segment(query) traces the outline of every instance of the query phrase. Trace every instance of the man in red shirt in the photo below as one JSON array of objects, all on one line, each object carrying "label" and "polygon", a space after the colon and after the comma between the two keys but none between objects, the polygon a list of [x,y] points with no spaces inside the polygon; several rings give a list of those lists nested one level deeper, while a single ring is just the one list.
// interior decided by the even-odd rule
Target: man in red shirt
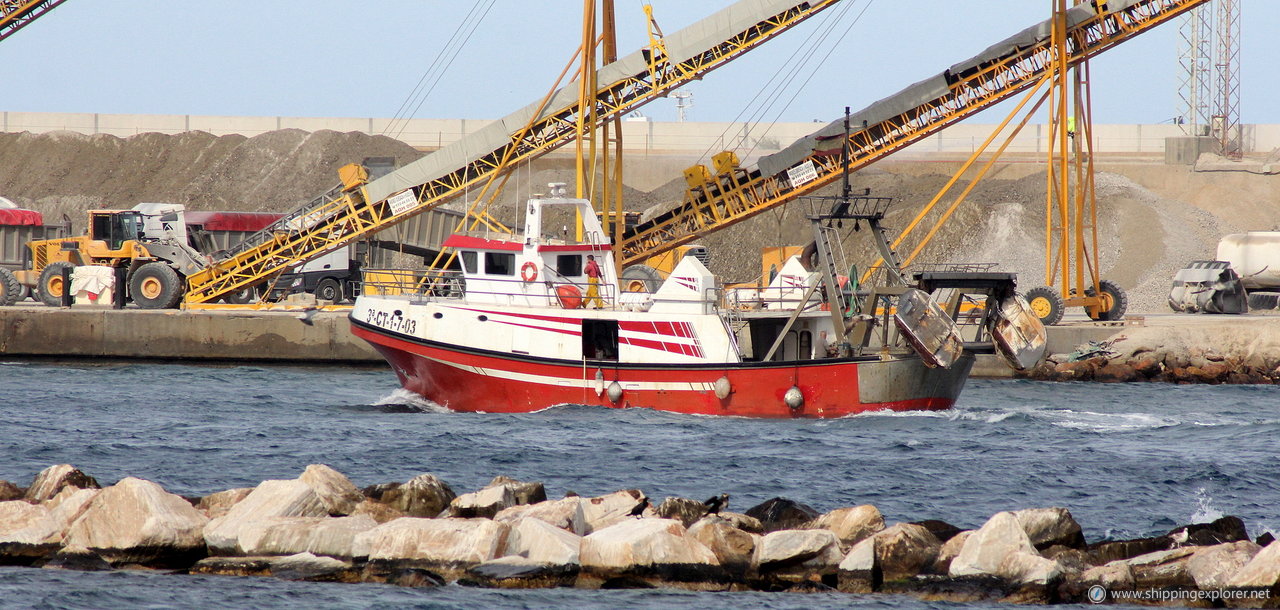
[{"label": "man in red shirt", "polygon": [[588,255],[584,271],[588,278],[588,287],[584,307],[594,304],[594,309],[599,309],[604,305],[599,293],[599,284],[602,272],[593,255]]}]

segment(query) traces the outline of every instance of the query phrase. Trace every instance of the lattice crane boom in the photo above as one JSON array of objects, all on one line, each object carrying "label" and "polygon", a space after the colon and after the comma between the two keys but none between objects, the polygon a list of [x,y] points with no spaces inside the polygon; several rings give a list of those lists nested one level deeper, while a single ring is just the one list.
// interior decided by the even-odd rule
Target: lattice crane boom
[{"label": "lattice crane boom", "polygon": [[0,0],[0,40],[7,38],[36,19],[44,15],[64,2],[66,0]]},{"label": "lattice crane boom", "polygon": [[[586,110],[577,101],[576,82],[561,89],[546,100],[525,108],[474,135],[473,147],[447,147],[384,178],[366,184],[359,178],[344,180],[344,186],[283,217],[281,221],[246,241],[223,259],[188,277],[184,301],[189,304],[209,302],[226,294],[264,281],[297,263],[343,246],[360,237],[393,226],[418,213],[425,212],[502,172],[574,141],[576,119]],[[596,125],[625,114],[703,76],[835,4],[840,0],[754,0],[734,5],[693,26],[665,38],[663,48],[656,52],[647,48],[600,69],[593,113]]]},{"label": "lattice crane boom", "polygon": [[[861,169],[1037,84],[1052,72],[1053,47],[1049,21],[1028,29],[939,75],[916,84],[858,113],[854,118],[862,127],[849,134],[850,171]],[[844,173],[838,152],[844,139],[842,125],[834,123],[781,152],[761,159],[755,168],[740,168],[730,153],[716,156],[715,171],[686,172],[690,186],[681,205],[631,229],[622,239],[622,265],[633,264],[749,218],[834,182]],[[1077,64],[1210,1],[1206,0],[1112,0],[1083,3],[1070,10],[1068,33],[1069,63]]]}]

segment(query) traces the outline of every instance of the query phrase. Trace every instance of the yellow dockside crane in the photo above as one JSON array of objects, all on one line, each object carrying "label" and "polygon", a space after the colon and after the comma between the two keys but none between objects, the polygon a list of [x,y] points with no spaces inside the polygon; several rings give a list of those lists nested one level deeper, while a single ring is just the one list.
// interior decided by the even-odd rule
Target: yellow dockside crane
[{"label": "yellow dockside crane", "polygon": [[[1054,105],[1059,116],[1066,107],[1067,68],[1081,67],[1091,58],[1204,4],[1210,0],[1087,0],[1067,9],[1060,0],[1053,19],[1033,26],[938,74],[853,114],[853,131],[845,138],[841,121],[836,121],[778,153],[761,158],[753,168],[741,167],[731,152],[716,156],[712,168],[697,166],[685,172],[689,186],[680,205],[628,231],[622,239],[623,265],[632,265],[813,192],[838,180],[844,172],[838,155],[829,154],[844,138],[849,151],[849,171],[860,170],[952,125],[1025,91],[1029,96],[1019,104],[1019,110],[1057,81],[1059,89]],[[1083,228],[1096,225],[1091,189],[1065,190],[1073,171],[1078,182],[1091,187],[1092,173],[1066,166],[1065,159],[1091,163],[1092,148],[1079,149],[1086,137],[1067,138],[1065,115],[1056,133],[1076,149],[1063,145],[1050,157],[1050,212],[1046,284],[1055,284],[1055,269],[1067,299],[1058,298],[1058,311],[1066,304],[1084,306],[1094,319],[1117,319],[1124,309],[1123,293],[1113,283],[1097,278],[1096,238],[1086,248]],[[892,243],[895,249],[939,201],[940,193]],[[1012,114],[963,167],[968,169],[1012,119]],[[1088,130],[1086,104],[1076,111],[1077,121]],[[902,262],[910,263],[923,247],[923,243]],[[959,203],[959,199],[943,214],[943,222]],[[1090,283],[1083,280],[1084,269],[1090,269]]]},{"label": "yellow dockside crane", "polygon": [[592,76],[598,83],[590,105],[580,104],[577,84],[570,84],[537,103],[500,120],[455,146],[449,146],[378,180],[367,182],[357,166],[344,172],[342,187],[285,216],[281,221],[237,247],[226,257],[187,277],[183,302],[188,306],[210,303],[220,297],[266,281],[298,262],[335,250],[360,237],[395,225],[416,214],[430,210],[520,163],[531,161],[575,139],[581,116],[593,117],[594,126],[621,116],[703,76],[835,4],[839,0],[756,0],[738,3],[666,38],[662,55],[647,47],[609,64]]}]

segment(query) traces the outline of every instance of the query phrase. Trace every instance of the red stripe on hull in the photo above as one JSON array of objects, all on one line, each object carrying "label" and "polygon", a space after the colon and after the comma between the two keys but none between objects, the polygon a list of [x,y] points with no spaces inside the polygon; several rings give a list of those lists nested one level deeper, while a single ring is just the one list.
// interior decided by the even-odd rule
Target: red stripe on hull
[{"label": "red stripe on hull", "polygon": [[[943,410],[952,407],[972,366],[972,358],[963,359],[950,370],[927,369],[917,360],[891,362],[872,360],[853,362],[807,361],[794,366],[722,368],[611,368],[607,364],[582,366],[523,360],[467,352],[411,342],[353,325],[353,333],[367,341],[390,363],[405,388],[455,411],[523,413],[563,404],[580,404],[615,408],[638,407],[690,414],[778,418],[828,418],[881,410]],[[804,405],[794,410],[785,405],[783,395],[795,384],[804,394]],[[721,376],[728,378],[732,391],[723,401],[711,389]],[[616,380],[623,389],[620,400],[611,402],[606,389]],[[860,378],[868,378],[867,384],[879,389],[860,391]],[[597,370],[604,376],[603,384],[596,383]],[[864,402],[863,393],[875,395]],[[627,387],[633,384],[651,389]]]}]

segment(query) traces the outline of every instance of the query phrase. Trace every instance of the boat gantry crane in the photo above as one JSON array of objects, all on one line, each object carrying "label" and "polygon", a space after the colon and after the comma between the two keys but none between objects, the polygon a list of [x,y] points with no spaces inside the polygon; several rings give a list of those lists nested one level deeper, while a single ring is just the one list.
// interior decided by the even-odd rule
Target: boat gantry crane
[{"label": "boat gantry crane", "polygon": [[[712,170],[700,165],[685,171],[688,187],[681,204],[625,232],[621,245],[623,266],[635,264],[808,194],[839,179],[846,172],[859,170],[1000,102],[1053,78],[1065,64],[1076,65],[1205,3],[1210,0],[1087,0],[1065,10],[1065,45],[1054,34],[1055,19],[1046,20],[992,46],[975,56],[875,103],[852,116],[853,128],[846,137],[843,118],[775,153],[761,158],[753,168],[740,167],[735,153],[724,152],[714,156]],[[847,171],[840,161],[843,143],[849,154]],[[1060,48],[1066,49],[1066,56],[1057,61]]]},{"label": "boat gantry crane", "polygon": [[361,237],[390,227],[453,198],[520,163],[530,161],[573,140],[580,129],[578,116],[591,116],[596,125],[621,116],[709,73],[835,4],[840,0],[743,0],[683,29],[663,38],[661,48],[647,47],[606,65],[595,74],[594,107],[585,107],[579,100],[579,85],[575,82],[559,89],[553,94],[388,175],[370,182],[360,165],[348,165],[340,173],[342,185],[285,216],[281,220],[237,246],[205,268],[188,276],[183,301],[187,306],[211,302],[223,296],[266,281],[300,261],[333,251]]}]

